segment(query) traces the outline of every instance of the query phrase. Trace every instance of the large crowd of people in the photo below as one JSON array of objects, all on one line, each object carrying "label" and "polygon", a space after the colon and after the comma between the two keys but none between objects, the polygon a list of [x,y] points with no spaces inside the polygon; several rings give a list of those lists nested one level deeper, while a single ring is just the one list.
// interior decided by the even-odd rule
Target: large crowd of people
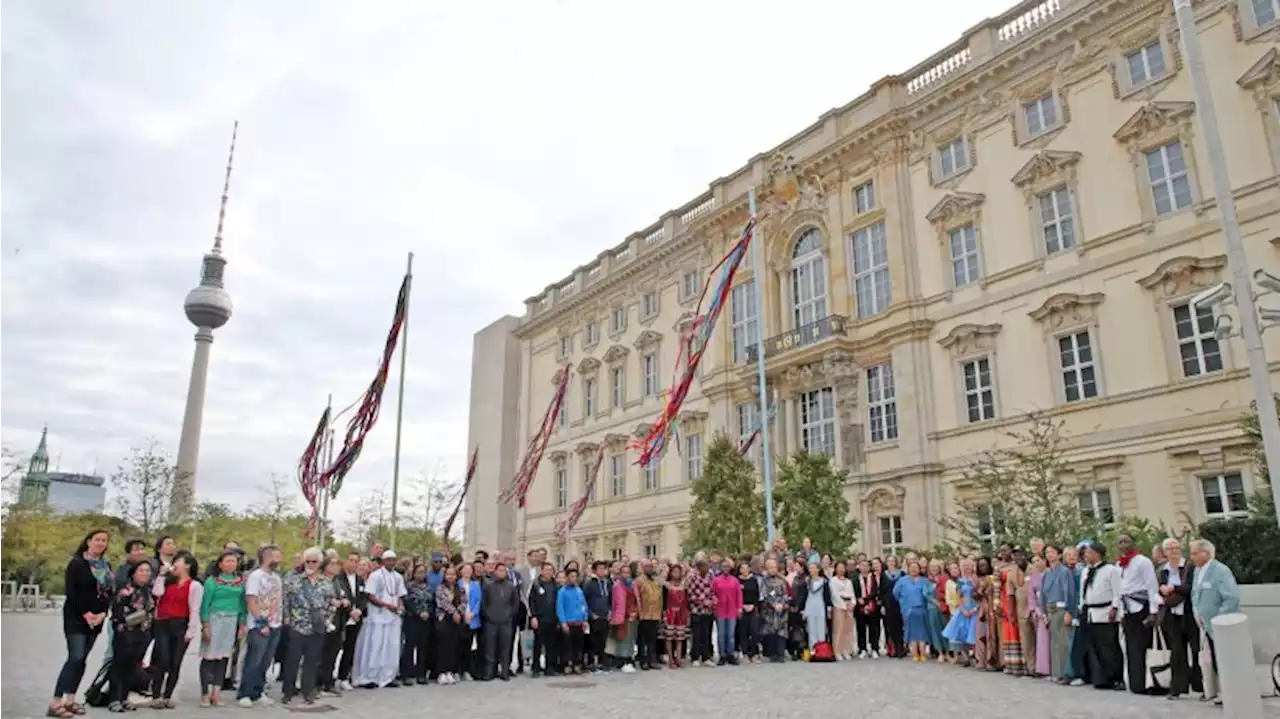
[{"label": "large crowd of people", "polygon": [[[894,659],[949,664],[972,670],[1178,698],[1195,691],[1211,701],[1216,659],[1211,618],[1239,610],[1235,579],[1205,539],[1191,542],[1187,559],[1177,539],[1167,539],[1147,556],[1123,535],[1113,564],[1105,546],[1087,539],[1066,549],[1034,540],[1026,550],[1004,544],[990,557],[866,556],[841,559],[816,551],[806,538],[795,552],[781,538],[763,553],[738,557],[700,552],[686,562],[658,559],[549,563],[545,549],[531,550],[520,564],[512,552],[404,558],[376,543],[367,554],[307,549],[285,566],[278,546],[262,546],[252,559],[231,542],[205,571],[169,537],[160,537],[151,555],[144,540],[129,540],[126,558],[114,572],[105,558],[110,535],[97,530],[86,536],[67,565],[64,622],[67,652],[46,716],[68,719],[87,711],[77,700],[90,651],[106,628],[108,661],[91,691],[114,712],[133,710],[130,697],[141,693],[155,710],[172,708],[188,644],[199,641],[200,706],[217,707],[233,700],[243,707],[270,705],[268,671],[278,664],[279,701],[307,703],[354,689],[510,679],[513,673],[540,676],[736,666],[744,663]],[[1147,667],[1148,648],[1167,646],[1169,667]],[[1202,645],[1214,660],[1200,662]]]}]

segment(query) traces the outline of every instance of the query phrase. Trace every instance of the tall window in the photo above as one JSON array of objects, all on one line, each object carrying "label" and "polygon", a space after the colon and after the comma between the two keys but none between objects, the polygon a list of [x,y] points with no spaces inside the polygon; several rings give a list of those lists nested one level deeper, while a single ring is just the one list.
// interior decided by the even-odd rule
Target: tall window
[{"label": "tall window", "polygon": [[584,392],[584,419],[589,418],[595,415],[598,406],[597,399],[597,381],[593,376],[584,380],[583,384]]},{"label": "tall window", "polygon": [[[568,423],[567,408],[568,404],[567,395],[562,401],[558,409],[557,416],[557,425],[561,428],[567,427]],[[567,387],[566,389],[566,396],[567,394]]]},{"label": "tall window", "polygon": [[1038,196],[1040,228],[1045,254],[1050,255],[1077,245],[1074,217],[1070,190],[1065,187],[1060,187]]},{"label": "tall window", "polygon": [[1184,377],[1198,376],[1223,370],[1223,361],[1220,345],[1215,335],[1215,320],[1212,309],[1202,305],[1197,308],[1193,319],[1190,302],[1177,305],[1172,308],[1179,354]]},{"label": "tall window", "polygon": [[743,442],[754,432],[757,427],[758,407],[756,404],[748,402],[736,406],[738,436],[739,446]]},{"label": "tall window", "polygon": [[690,482],[696,482],[701,477],[702,467],[702,436],[696,435],[689,435],[685,437],[685,451],[684,455],[686,480]]},{"label": "tall window", "polygon": [[610,372],[611,384],[611,402],[613,408],[621,408],[625,400],[625,368],[619,366],[611,368]]},{"label": "tall window", "polygon": [[614,497],[622,497],[626,495],[626,476],[625,455],[619,454],[610,455],[610,494]]},{"label": "tall window", "polygon": [[599,325],[594,319],[585,325],[584,332],[584,344],[588,346],[596,344],[599,340]]},{"label": "tall window", "polygon": [[859,214],[867,212],[876,207],[876,201],[874,187],[874,183],[869,181],[858,186],[853,190],[854,206],[854,211]]},{"label": "tall window", "polygon": [[558,348],[559,357],[564,358],[569,356],[572,351],[572,337],[567,335],[560,337],[559,342],[559,350]]},{"label": "tall window", "polygon": [[641,360],[643,381],[643,390],[645,396],[657,396],[658,392],[658,375],[657,358],[655,353],[649,353],[642,356]]},{"label": "tall window", "polygon": [[1183,147],[1180,142],[1176,141],[1150,150],[1145,153],[1147,172],[1155,212],[1157,216],[1162,216],[1190,206],[1192,202],[1191,188],[1186,166]]},{"label": "tall window", "polygon": [[1165,74],[1167,68],[1163,54],[1163,48],[1159,39],[1141,49],[1128,54],[1125,58],[1131,86],[1136,87],[1144,84]]},{"label": "tall window", "polygon": [[1243,481],[1239,473],[1232,472],[1220,475],[1200,478],[1206,516],[1212,518],[1238,517],[1247,515],[1248,507]]},{"label": "tall window", "polygon": [[1110,490],[1105,488],[1100,490],[1090,490],[1082,491],[1077,494],[1078,505],[1083,518],[1101,523],[1105,527],[1111,526],[1115,519]]},{"label": "tall window", "polygon": [[897,515],[882,517],[879,520],[880,529],[881,549],[884,554],[896,554],[904,546],[902,523],[902,517]]},{"label": "tall window", "polygon": [[989,420],[995,418],[993,379],[991,372],[990,358],[984,357],[964,362],[961,367],[964,397],[968,420],[971,423]]},{"label": "tall window", "polygon": [[969,157],[966,138],[960,137],[938,148],[938,160],[939,180],[951,177],[969,168]]},{"label": "tall window", "polygon": [[896,407],[896,396],[891,363],[885,363],[867,369],[868,419],[870,441],[874,443],[898,439],[898,423]]},{"label": "tall window", "polygon": [[681,287],[681,296],[684,300],[696,297],[701,289],[700,282],[700,277],[698,273],[694,271],[689,271],[682,274]]},{"label": "tall window", "polygon": [[568,489],[568,474],[566,465],[562,462],[555,464],[554,473],[554,502],[556,508],[565,508],[567,505]]},{"label": "tall window", "polygon": [[1276,21],[1280,14],[1280,0],[1252,0],[1252,7],[1254,14],[1255,23],[1257,27],[1262,27]]},{"label": "tall window", "polygon": [[871,226],[855,232],[852,237],[855,285],[858,317],[867,317],[882,312],[888,307],[891,295],[889,268],[884,222],[878,222]]},{"label": "tall window", "polygon": [[736,286],[732,289],[730,298],[732,354],[734,362],[746,361],[748,348],[756,345],[760,330],[756,304],[754,278]]},{"label": "tall window", "polygon": [[641,309],[640,313],[642,317],[648,318],[654,315],[658,312],[658,296],[656,292],[648,292],[642,295],[641,304]]},{"label": "tall window", "polygon": [[583,459],[582,464],[582,481],[584,485],[584,491],[590,482],[590,491],[588,497],[588,501],[596,501],[596,491],[595,486],[591,481],[596,459],[594,455]]},{"label": "tall window", "polygon": [[1058,114],[1055,95],[1051,94],[1023,105],[1023,112],[1029,137],[1034,137],[1058,125]]},{"label": "tall window", "polygon": [[998,544],[1005,529],[1003,516],[999,507],[989,504],[985,504],[978,507],[977,514],[977,534],[984,554],[991,555]]},{"label": "tall window", "polygon": [[802,393],[799,398],[801,446],[810,453],[821,453],[835,458],[836,427],[836,417],[834,401],[834,392],[832,388],[825,388]]},{"label": "tall window", "polygon": [[611,326],[612,332],[617,333],[621,332],[626,329],[627,312],[625,307],[617,307],[613,309],[611,317]]},{"label": "tall window", "polygon": [[658,545],[655,543],[646,543],[643,548],[644,557],[651,559],[658,557]]},{"label": "tall window", "polygon": [[656,490],[660,485],[660,479],[659,472],[661,459],[655,456],[650,463],[643,468],[645,491],[651,491]]},{"label": "tall window", "polygon": [[821,233],[817,228],[811,228],[802,234],[794,245],[791,267],[791,282],[793,321],[793,327],[798,328],[812,323],[827,316],[827,295],[825,261],[821,249]]},{"label": "tall window", "polygon": [[1058,347],[1064,396],[1066,403],[1097,397],[1098,391],[1094,354],[1091,345],[1091,337],[1087,329],[1058,337]]},{"label": "tall window", "polygon": [[950,257],[953,269],[953,285],[958,288],[972,283],[981,279],[981,268],[975,227],[971,224],[949,231],[949,243]]}]

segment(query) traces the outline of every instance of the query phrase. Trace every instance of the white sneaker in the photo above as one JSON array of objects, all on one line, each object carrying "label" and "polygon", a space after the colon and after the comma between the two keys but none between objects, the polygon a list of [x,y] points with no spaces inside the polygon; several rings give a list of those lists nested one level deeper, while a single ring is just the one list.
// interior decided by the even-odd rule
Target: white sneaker
[{"label": "white sneaker", "polygon": [[354,689],[354,688],[350,681],[343,680],[339,682],[340,688],[344,691],[350,691]]},{"label": "white sneaker", "polygon": [[877,659],[881,656],[879,654],[876,650],[872,650],[870,653],[870,658],[873,659]]},{"label": "white sneaker", "polygon": [[628,663],[623,666],[621,670],[624,673],[630,674],[631,673],[635,673],[636,671],[634,664]]},{"label": "white sneaker", "polygon": [[858,652],[857,657],[857,658],[862,659],[867,659],[868,657],[868,653],[864,650]]},{"label": "white sneaker", "polygon": [[256,702],[257,706],[268,707],[273,706],[277,703],[274,700],[264,694]]},{"label": "white sneaker", "polygon": [[696,668],[700,668],[702,664],[703,663],[699,660],[694,660],[691,664],[692,667]]},{"label": "white sneaker", "polygon": [[254,704],[250,698],[246,697],[241,697],[237,702],[238,705],[243,708],[252,708]]},{"label": "white sneaker", "polygon": [[1070,686],[1075,687],[1083,686],[1086,683],[1082,679],[1078,678],[1071,680]]}]

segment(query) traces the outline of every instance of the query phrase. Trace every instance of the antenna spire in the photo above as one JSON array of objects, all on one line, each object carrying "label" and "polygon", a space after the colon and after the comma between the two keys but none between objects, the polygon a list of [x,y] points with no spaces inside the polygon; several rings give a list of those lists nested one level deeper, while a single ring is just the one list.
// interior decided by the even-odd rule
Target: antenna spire
[{"label": "antenna spire", "polygon": [[228,202],[229,191],[236,140],[238,132],[238,120],[233,123],[233,132],[231,140],[224,181],[224,185],[221,196],[213,249],[213,253],[220,253],[222,245],[225,216]]}]

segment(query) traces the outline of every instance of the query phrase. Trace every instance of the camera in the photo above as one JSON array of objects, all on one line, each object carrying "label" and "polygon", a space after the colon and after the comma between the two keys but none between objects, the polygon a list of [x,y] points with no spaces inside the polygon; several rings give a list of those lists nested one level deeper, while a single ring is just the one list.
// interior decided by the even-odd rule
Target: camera
[{"label": "camera", "polygon": [[1254,271],[1253,278],[1255,283],[1260,287],[1270,292],[1280,293],[1280,278],[1261,269]]}]

